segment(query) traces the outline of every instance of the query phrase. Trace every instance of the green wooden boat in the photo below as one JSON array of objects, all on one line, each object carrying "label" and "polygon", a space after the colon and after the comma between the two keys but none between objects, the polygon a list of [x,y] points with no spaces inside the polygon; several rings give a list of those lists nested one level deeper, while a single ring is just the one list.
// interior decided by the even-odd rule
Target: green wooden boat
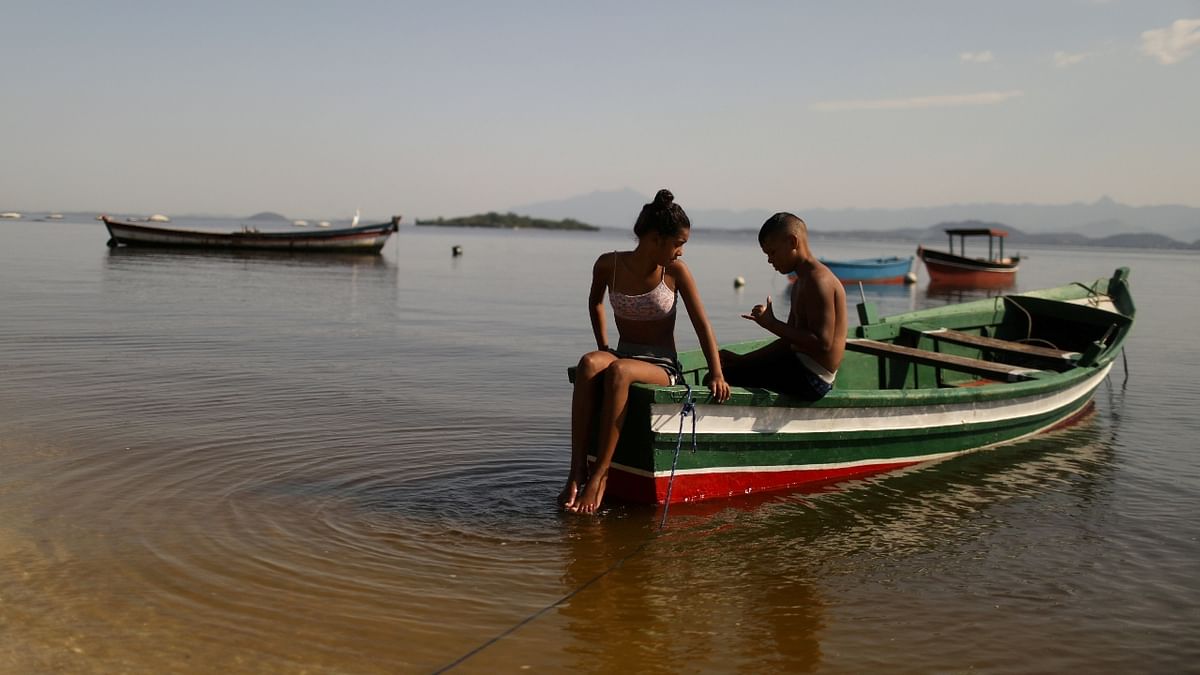
[{"label": "green wooden boat", "polygon": [[[1070,423],[1090,408],[1094,390],[1106,378],[1133,325],[1135,311],[1126,268],[1118,268],[1111,278],[921,310],[880,318],[870,304],[858,305],[860,325],[852,330],[833,391],[816,403],[801,402],[766,390],[734,387],[729,402],[713,403],[702,382],[708,368],[700,350],[679,354],[691,387],[634,385],[605,495],[633,502],[665,503],[686,502],[830,483],[1009,443]],[[767,343],[763,340],[723,346],[741,354]],[[694,402],[694,417],[683,415],[689,395]]]}]

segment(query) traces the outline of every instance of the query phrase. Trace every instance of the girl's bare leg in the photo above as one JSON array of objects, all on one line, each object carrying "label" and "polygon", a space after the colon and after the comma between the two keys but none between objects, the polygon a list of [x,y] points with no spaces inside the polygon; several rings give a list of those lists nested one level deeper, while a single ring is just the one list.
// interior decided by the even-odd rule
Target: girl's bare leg
[{"label": "girl's bare leg", "polygon": [[605,372],[603,385],[604,401],[601,410],[597,457],[583,494],[569,509],[576,512],[593,514],[600,508],[604,494],[607,476],[625,417],[630,385],[637,383],[664,385],[670,384],[667,373],[660,367],[632,359],[618,359],[609,365]]},{"label": "girl's bare leg", "polygon": [[566,484],[558,497],[558,502],[561,507],[568,509],[574,506],[579,486],[587,479],[587,448],[592,432],[598,396],[602,393],[605,369],[618,358],[614,355],[604,351],[594,351],[586,354],[581,358],[576,370],[572,404],[571,448],[572,452],[570,469]]}]

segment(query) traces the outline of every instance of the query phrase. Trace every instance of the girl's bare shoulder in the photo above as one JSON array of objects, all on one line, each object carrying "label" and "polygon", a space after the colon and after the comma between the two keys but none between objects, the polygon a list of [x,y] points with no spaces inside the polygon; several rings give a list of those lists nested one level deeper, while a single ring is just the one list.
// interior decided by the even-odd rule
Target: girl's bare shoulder
[{"label": "girl's bare shoulder", "polygon": [[608,251],[599,255],[593,266],[594,270],[610,270],[613,268],[618,252],[616,251]]},{"label": "girl's bare shoulder", "polygon": [[669,264],[665,269],[666,275],[675,281],[674,287],[678,289],[683,285],[692,285],[693,278],[689,268],[682,259],[676,259]]},{"label": "girl's bare shoulder", "polygon": [[677,258],[669,264],[666,268],[667,273],[671,275],[684,274],[690,275],[690,270],[686,264],[681,258]]}]

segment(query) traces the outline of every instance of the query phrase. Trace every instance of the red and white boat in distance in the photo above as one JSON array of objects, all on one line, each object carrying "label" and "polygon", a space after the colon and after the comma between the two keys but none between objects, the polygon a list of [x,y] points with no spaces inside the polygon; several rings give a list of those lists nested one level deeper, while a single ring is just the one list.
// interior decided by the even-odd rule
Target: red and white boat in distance
[{"label": "red and white boat in distance", "polygon": [[[917,254],[924,263],[928,272],[931,285],[991,288],[1001,288],[1013,285],[1020,260],[1019,256],[1006,257],[1004,253],[1004,242],[1009,232],[992,228],[958,228],[945,230],[949,238],[949,253],[918,246]],[[967,237],[988,237],[988,254],[986,258],[971,257],[966,254],[965,243]],[[958,236],[958,252],[955,252],[955,240]]]}]

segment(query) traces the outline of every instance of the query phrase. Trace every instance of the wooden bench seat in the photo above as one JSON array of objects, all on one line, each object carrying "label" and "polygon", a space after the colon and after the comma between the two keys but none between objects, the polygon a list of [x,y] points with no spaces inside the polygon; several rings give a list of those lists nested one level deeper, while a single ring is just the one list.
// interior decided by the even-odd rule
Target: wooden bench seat
[{"label": "wooden bench seat", "polygon": [[1043,371],[1034,369],[986,361],[968,357],[948,354],[865,339],[848,339],[846,345],[849,350],[972,374],[1003,382],[1012,382],[1032,379]]},{"label": "wooden bench seat", "polygon": [[1065,366],[1071,366],[1081,357],[1079,352],[1067,351],[976,335],[944,328],[914,331],[921,335],[936,340],[1010,354],[1047,360]]}]

